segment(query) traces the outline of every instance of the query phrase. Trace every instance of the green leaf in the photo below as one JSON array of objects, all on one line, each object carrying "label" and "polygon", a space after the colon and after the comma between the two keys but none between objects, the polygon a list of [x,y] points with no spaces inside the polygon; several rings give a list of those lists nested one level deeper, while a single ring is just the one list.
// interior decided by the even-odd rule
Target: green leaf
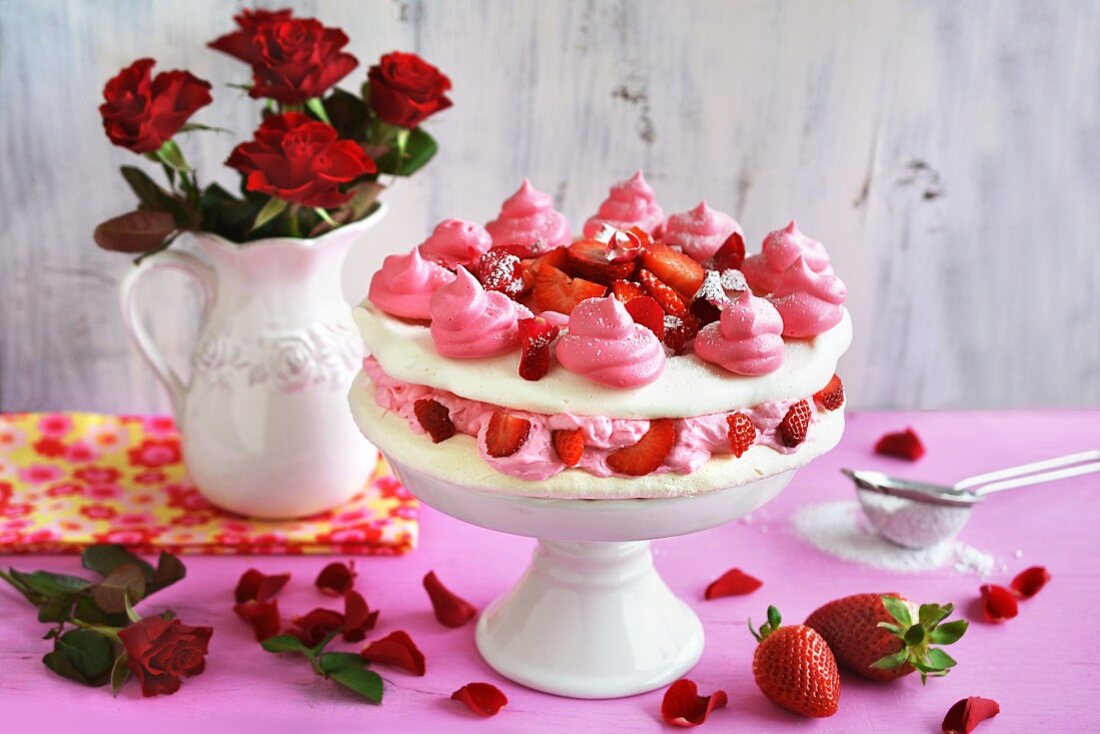
[{"label": "green leaf", "polygon": [[923,641],[925,637],[925,628],[918,624],[914,624],[905,633],[904,640],[907,645],[913,646],[920,645]]},{"label": "green leaf", "polygon": [[85,589],[91,584],[88,580],[74,576],[43,571],[36,571],[32,573],[24,573],[11,568],[9,573],[14,586],[26,595],[26,591],[45,597],[66,593],[75,593]]},{"label": "green leaf", "polygon": [[297,637],[290,635],[277,635],[268,638],[262,641],[261,645],[264,650],[274,653],[278,653],[295,652],[304,653],[308,650]]},{"label": "green leaf", "polygon": [[893,669],[898,667],[907,662],[908,654],[908,650],[904,648],[897,653],[885,656],[872,663],[871,667],[881,669]]},{"label": "green leaf", "polygon": [[88,630],[71,630],[55,640],[54,651],[45,655],[43,661],[49,668],[64,677],[92,686],[101,686],[106,684],[109,680],[113,662],[113,645],[107,637]]},{"label": "green leaf", "polygon": [[366,140],[368,108],[362,99],[344,90],[336,88],[324,101],[324,108],[329,122],[337,131],[340,138],[362,142]]},{"label": "green leaf", "polygon": [[186,568],[178,557],[163,550],[160,555],[152,578],[147,585],[146,596],[150,595],[171,585],[186,577]]},{"label": "green leaf", "polygon": [[946,670],[954,667],[957,663],[950,655],[938,648],[931,648],[927,654],[927,661],[930,666],[938,670]]},{"label": "green leaf", "polygon": [[252,230],[257,230],[273,219],[281,214],[288,206],[288,202],[272,196],[257,215],[253,224]]},{"label": "green leaf", "polygon": [[191,214],[183,201],[163,189],[158,185],[141,169],[131,166],[122,166],[120,170],[124,178],[145,210],[168,212],[172,215],[176,224],[181,227],[188,226],[191,222]]},{"label": "green leaf", "polygon": [[781,625],[781,616],[779,610],[774,606],[769,606],[767,610],[767,615],[768,623],[771,627],[772,631],[777,630]]},{"label": "green leaf", "polygon": [[125,627],[129,622],[125,613],[108,613],[99,608],[93,598],[89,595],[80,595],[73,610],[73,616],[89,624],[100,625],[110,627]]},{"label": "green leaf", "polygon": [[962,637],[968,628],[969,623],[965,620],[958,620],[946,623],[939,626],[930,632],[929,639],[933,644],[944,645],[952,644]]},{"label": "green leaf", "polygon": [[321,669],[327,676],[337,671],[349,668],[361,668],[365,667],[365,661],[359,654],[344,652],[326,652],[321,655],[319,659]]},{"label": "green leaf", "polygon": [[117,567],[101,582],[91,589],[92,597],[99,608],[108,613],[126,613],[128,604],[140,601],[145,596],[145,579],[141,569],[133,564],[126,564]]},{"label": "green leaf", "polygon": [[146,582],[153,581],[155,574],[155,570],[152,565],[118,545],[95,545],[86,549],[82,556],[82,563],[85,568],[95,571],[105,577],[117,568],[128,564],[136,566],[140,569]]},{"label": "green leaf", "polygon": [[371,669],[349,667],[336,670],[329,677],[341,685],[374,703],[380,703],[383,695],[383,686],[381,677]]},{"label": "green leaf", "polygon": [[909,628],[913,623],[910,612],[906,604],[896,597],[888,596],[884,596],[881,598],[884,606],[888,613],[904,628]]},{"label": "green leaf", "polygon": [[904,630],[898,625],[886,622],[878,622],[877,627],[885,629],[899,637],[904,637]]},{"label": "green leaf", "polygon": [[314,114],[321,121],[331,125],[331,122],[328,116],[324,105],[321,99],[317,97],[313,97],[306,101],[306,108]]},{"label": "green leaf", "polygon": [[919,608],[918,617],[919,623],[924,627],[929,628],[933,627],[944,619],[951,613],[952,609],[950,605],[943,607],[937,604],[922,604]]},{"label": "green leaf", "polygon": [[110,674],[110,682],[113,695],[117,695],[130,676],[131,672],[127,664],[128,658],[127,652],[123,651],[114,661]]},{"label": "green leaf", "polygon": [[407,177],[412,175],[429,162],[438,150],[438,145],[434,139],[420,127],[408,132],[404,148],[404,155],[399,158],[399,151],[397,147],[390,148],[386,153],[376,159],[379,172]]},{"label": "green leaf", "polygon": [[324,209],[319,207],[315,207],[314,211],[325,223],[334,228],[339,225],[334,221],[330,214]]},{"label": "green leaf", "polygon": [[176,221],[172,214],[162,211],[138,210],[109,219],[97,225],[93,233],[94,240],[99,247],[108,251],[128,253],[143,253],[160,248],[176,229]]},{"label": "green leaf", "polygon": [[210,131],[222,133],[232,133],[232,131],[225,128],[207,125],[199,123],[190,122],[185,124],[180,128],[179,132],[183,133],[187,133],[195,131]]},{"label": "green leaf", "polygon": [[38,622],[49,623],[54,623],[66,620],[70,617],[74,601],[74,594],[61,593],[47,597],[43,602],[39,608],[38,617]]},{"label": "green leaf", "polygon": [[179,146],[174,140],[170,139],[163,143],[161,147],[156,151],[156,156],[158,160],[178,171],[183,172],[189,172],[191,169],[187,163]]}]

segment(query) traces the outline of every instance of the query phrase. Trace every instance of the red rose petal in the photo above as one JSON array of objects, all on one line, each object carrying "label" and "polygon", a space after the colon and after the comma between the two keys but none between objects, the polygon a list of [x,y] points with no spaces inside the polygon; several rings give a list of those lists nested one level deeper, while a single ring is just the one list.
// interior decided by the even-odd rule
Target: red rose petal
[{"label": "red rose petal", "polygon": [[317,645],[332,632],[344,626],[345,622],[344,615],[334,611],[322,608],[315,608],[306,614],[295,618],[291,621],[297,629],[291,630],[287,633],[297,637],[307,646],[312,647]]},{"label": "red rose petal", "polygon": [[461,627],[475,617],[478,609],[468,602],[454,594],[442,585],[433,570],[424,577],[423,584],[430,598],[436,618],[439,622],[445,626],[453,628]]},{"label": "red rose petal", "polygon": [[708,600],[728,596],[733,596],[749,594],[762,586],[763,582],[756,578],[743,572],[739,569],[735,568],[726,572],[719,578],[708,585],[705,591],[704,598]]},{"label": "red rose petal", "polygon": [[269,576],[255,569],[248,569],[240,578],[234,593],[235,601],[239,604],[253,600],[262,602],[267,601],[274,597],[290,579],[290,573],[277,574]]},{"label": "red rose petal", "polygon": [[1029,599],[1039,592],[1052,577],[1045,567],[1035,566],[1022,571],[1012,580],[1010,585],[1013,592],[1022,599]]},{"label": "red rose petal", "polygon": [[698,696],[697,684],[688,679],[679,679],[666,690],[662,703],[661,714],[666,723],[682,727],[693,727],[704,723],[712,711],[727,706],[727,694],[722,690],[718,690],[709,696]]},{"label": "red rose petal", "polygon": [[359,592],[352,590],[345,595],[345,622],[342,634],[344,640],[351,642],[357,642],[363,640],[367,632],[375,627],[379,614],[379,610],[370,610],[369,606],[364,598]]},{"label": "red rose petal", "polygon": [[257,642],[261,642],[269,637],[279,634],[281,623],[277,600],[263,601],[253,599],[234,605],[234,612],[251,625]]},{"label": "red rose petal", "polygon": [[399,630],[392,633],[381,639],[372,642],[362,650],[361,656],[369,662],[400,667],[418,676],[424,676],[426,669],[425,658],[407,633]]},{"label": "red rose petal", "polygon": [[483,717],[491,717],[497,714],[503,706],[507,705],[507,699],[504,693],[494,685],[482,682],[469,683],[452,693],[451,699],[462,702],[473,712]]},{"label": "red rose petal", "polygon": [[1016,597],[1007,589],[1001,586],[992,584],[984,584],[980,589],[983,615],[987,621],[998,623],[1017,616],[1018,608]]},{"label": "red rose petal", "polygon": [[999,705],[996,701],[980,697],[968,697],[957,702],[949,709],[942,723],[942,734],[969,734],[981,722],[997,715],[1000,711]]},{"label": "red rose petal", "polygon": [[876,454],[884,455],[914,461],[920,459],[925,453],[925,449],[918,435],[911,428],[907,428],[902,432],[884,434],[876,443],[874,449]]},{"label": "red rose petal", "polygon": [[324,567],[316,579],[315,584],[322,593],[334,596],[342,596],[352,589],[356,575],[354,568],[354,563],[347,564],[340,562],[333,562]]}]

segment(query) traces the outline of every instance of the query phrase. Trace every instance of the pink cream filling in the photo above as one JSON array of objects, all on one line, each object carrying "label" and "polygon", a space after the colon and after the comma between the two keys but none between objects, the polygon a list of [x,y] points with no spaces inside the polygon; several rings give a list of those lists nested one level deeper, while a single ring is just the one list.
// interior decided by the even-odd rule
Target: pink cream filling
[{"label": "pink cream filling", "polygon": [[[436,400],[447,408],[457,432],[476,437],[479,453],[486,463],[502,473],[529,481],[543,480],[569,468],[560,461],[552,445],[551,436],[553,430],[582,429],[586,447],[578,467],[598,477],[626,477],[607,466],[607,458],[614,450],[635,444],[648,430],[650,421],[645,419],[620,419],[601,416],[580,416],[567,413],[548,415],[516,410],[465,398],[435,388],[403,382],[390,377],[372,356],[363,361],[364,370],[374,384],[375,400],[379,406],[404,418],[414,433],[426,434],[416,417],[414,407],[416,401],[425,398]],[[656,473],[689,474],[701,468],[714,454],[731,454],[726,412],[691,417],[675,419],[676,441],[672,450]],[[503,409],[532,423],[528,439],[515,454],[502,458],[491,457],[486,450],[485,435],[492,413]],[[766,402],[737,412],[747,414],[757,428],[756,443],[783,454],[792,454],[798,449],[785,446],[778,434],[778,426],[795,400]],[[818,409],[813,398],[807,398],[811,411],[811,431]]]}]

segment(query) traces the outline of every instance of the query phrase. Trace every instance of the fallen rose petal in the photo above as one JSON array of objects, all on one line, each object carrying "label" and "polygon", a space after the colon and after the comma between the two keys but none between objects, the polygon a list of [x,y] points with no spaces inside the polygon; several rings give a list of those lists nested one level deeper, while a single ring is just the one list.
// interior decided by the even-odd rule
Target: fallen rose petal
[{"label": "fallen rose petal", "polygon": [[1020,572],[1012,581],[1010,585],[1013,592],[1022,599],[1029,599],[1039,592],[1052,577],[1045,567],[1035,566]]},{"label": "fallen rose petal", "polygon": [[451,699],[462,702],[473,712],[483,717],[491,717],[497,714],[503,706],[507,705],[507,699],[504,693],[492,684],[481,682],[469,683],[452,693]]},{"label": "fallen rose petal", "polygon": [[969,734],[979,723],[995,716],[1001,711],[999,705],[996,701],[980,697],[968,697],[957,702],[949,709],[942,723],[942,734]]},{"label": "fallen rose petal", "polygon": [[918,435],[910,428],[906,428],[905,431],[885,434],[876,442],[874,449],[876,454],[884,455],[914,461],[920,459],[925,453],[925,449]]},{"label": "fallen rose petal", "polygon": [[423,584],[430,598],[436,618],[443,625],[453,628],[461,627],[475,617],[477,613],[476,607],[453,593],[443,586],[433,570],[424,577]]},{"label": "fallen rose petal", "polygon": [[324,567],[314,583],[321,592],[334,596],[342,596],[352,589],[356,575],[354,568],[354,563],[346,564],[342,562],[333,562]]},{"label": "fallen rose petal", "polygon": [[697,684],[688,679],[679,679],[666,690],[662,703],[661,714],[666,723],[682,727],[693,727],[704,723],[712,711],[726,706],[728,701],[726,692],[718,690],[709,696],[698,696]]},{"label": "fallen rose petal", "polygon": [[363,640],[367,632],[375,627],[379,614],[379,610],[371,610],[363,596],[353,589],[345,594],[345,623],[342,635],[345,640],[351,642],[358,642]]},{"label": "fallen rose petal", "polygon": [[253,600],[263,602],[272,599],[290,579],[290,573],[277,574],[269,576],[255,569],[248,569],[240,578],[234,593],[235,600],[238,604]]},{"label": "fallen rose petal", "polygon": [[988,622],[1002,622],[1018,615],[1018,605],[1015,596],[1007,589],[1001,586],[992,584],[984,584],[980,589],[983,615]]},{"label": "fallen rose petal", "polygon": [[277,600],[265,601],[259,601],[254,599],[234,605],[234,612],[252,626],[256,640],[260,642],[279,633],[281,627],[281,623]]},{"label": "fallen rose petal", "polygon": [[418,676],[425,675],[426,665],[424,656],[407,633],[399,630],[369,644],[361,651],[361,656],[369,662],[400,667]]},{"label": "fallen rose petal", "polygon": [[343,627],[345,623],[344,615],[334,611],[322,608],[315,608],[306,614],[293,619],[292,623],[297,629],[290,630],[289,634],[298,637],[307,647],[315,647],[331,633]]},{"label": "fallen rose petal", "polygon": [[735,567],[725,573],[706,587],[704,598],[708,600],[728,596],[733,596],[749,594],[762,586],[763,582]]}]

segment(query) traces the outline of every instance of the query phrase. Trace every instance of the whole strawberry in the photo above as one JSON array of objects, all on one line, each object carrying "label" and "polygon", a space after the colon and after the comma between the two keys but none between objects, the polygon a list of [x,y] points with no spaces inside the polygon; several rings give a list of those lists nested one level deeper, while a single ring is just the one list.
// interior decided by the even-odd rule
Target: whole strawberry
[{"label": "whole strawberry", "polygon": [[750,630],[759,642],[753,658],[753,673],[757,684],[766,697],[778,705],[800,715],[811,717],[826,717],[834,715],[838,708],[840,692],[840,679],[835,659],[824,639],[810,627],[803,625],[781,626],[781,616],[775,606],[769,606],[767,613],[768,621],[756,632],[749,621]]},{"label": "whole strawberry", "polygon": [[943,622],[953,612],[953,605],[924,604],[917,608],[898,595],[866,593],[850,596],[827,603],[812,613],[805,622],[825,639],[841,666],[868,679],[880,681],[891,681],[919,670],[924,683],[928,676],[943,676],[957,663],[946,653],[930,645],[948,645],[959,639],[966,631],[969,622],[962,620]]}]

